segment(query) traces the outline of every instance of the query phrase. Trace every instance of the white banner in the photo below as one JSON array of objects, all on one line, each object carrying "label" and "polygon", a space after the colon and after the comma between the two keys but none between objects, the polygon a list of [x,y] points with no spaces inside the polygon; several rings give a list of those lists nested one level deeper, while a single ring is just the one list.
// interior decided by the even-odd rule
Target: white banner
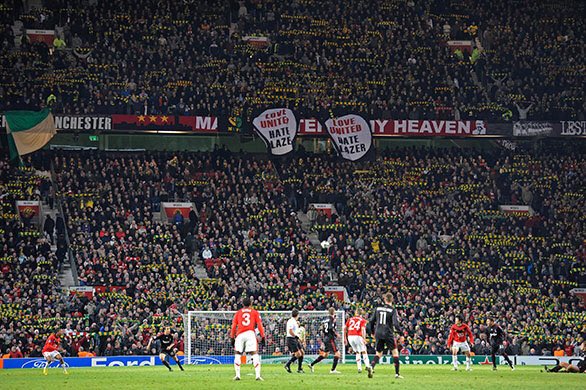
[{"label": "white banner", "polygon": [[309,207],[314,207],[317,211],[321,210],[330,218],[333,213],[335,212],[335,208],[333,204],[327,203],[310,203]]},{"label": "white banner", "polygon": [[369,125],[365,119],[355,114],[350,114],[341,117],[327,120],[325,124],[328,131],[333,141],[335,147],[339,154],[344,158],[351,161],[355,161],[363,157],[369,150],[372,144],[372,134]]},{"label": "white banner", "polygon": [[561,121],[561,136],[586,136],[586,121]]},{"label": "white banner", "polygon": [[499,209],[504,212],[511,213],[523,214],[528,215],[534,215],[534,211],[531,206],[521,205],[499,205]]},{"label": "white banner", "polygon": [[266,110],[253,120],[253,124],[257,132],[261,137],[273,155],[283,155],[293,151],[293,141],[297,132],[297,121],[293,113],[290,109],[282,108],[278,109],[270,109]]},{"label": "white banner", "polygon": [[83,292],[94,292],[94,287],[92,286],[71,286],[67,288],[70,290],[68,291]]},{"label": "white banner", "polygon": [[93,286],[69,286],[68,289],[70,294],[77,294],[84,295],[90,298],[94,296],[95,290]]},{"label": "white banner", "polygon": [[513,123],[513,136],[518,137],[548,136],[553,134],[554,129],[553,124],[548,122],[526,121],[517,121]]},{"label": "white banner", "polygon": [[564,362],[576,365],[583,359],[577,356],[564,356],[560,357],[550,356],[524,356],[520,355],[518,356],[511,357],[516,365],[535,365],[539,366],[546,365],[551,367],[556,365],[560,362]]}]

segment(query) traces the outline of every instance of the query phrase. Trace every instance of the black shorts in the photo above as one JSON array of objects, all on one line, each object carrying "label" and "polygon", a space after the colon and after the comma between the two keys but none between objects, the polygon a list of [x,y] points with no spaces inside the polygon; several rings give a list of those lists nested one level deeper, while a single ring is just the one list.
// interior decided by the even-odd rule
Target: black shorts
[{"label": "black shorts", "polygon": [[324,339],[324,344],[322,348],[322,350],[323,352],[335,354],[338,350],[334,339]]},{"label": "black shorts", "polygon": [[302,349],[302,347],[300,342],[298,339],[291,337],[287,337],[287,347],[290,353],[295,353]]},{"label": "black shorts", "polygon": [[375,346],[376,352],[385,352],[387,349],[392,351],[392,350],[397,348],[397,346],[396,342],[394,338],[388,339],[378,338],[377,337]]},{"label": "black shorts", "polygon": [[491,345],[491,354],[495,354],[504,352],[504,345],[501,343],[494,343],[492,344]]},{"label": "black shorts", "polygon": [[175,356],[175,348],[170,348],[172,349],[168,350],[165,348],[161,347],[161,351],[160,349],[159,354],[164,354],[170,356]]}]

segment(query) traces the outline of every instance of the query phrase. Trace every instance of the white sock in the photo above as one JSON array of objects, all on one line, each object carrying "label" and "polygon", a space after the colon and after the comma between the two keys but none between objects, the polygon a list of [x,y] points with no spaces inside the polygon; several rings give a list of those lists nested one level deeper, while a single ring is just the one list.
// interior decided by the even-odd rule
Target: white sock
[{"label": "white sock", "polygon": [[458,364],[457,355],[452,355],[452,362],[454,367],[457,368],[458,366]]},{"label": "white sock", "polygon": [[362,356],[364,360],[365,365],[366,367],[370,367],[370,365],[369,358],[367,353],[363,353],[365,354],[362,354]]},{"label": "white sock", "polygon": [[234,365],[236,377],[240,377],[240,373],[241,357],[243,355],[237,354],[235,354],[234,361]]},{"label": "white sock", "polygon": [[466,360],[466,368],[469,369],[471,364],[471,358],[467,357]]},{"label": "white sock", "polygon": [[253,363],[255,370],[256,379],[257,377],[258,379],[261,375],[261,366],[260,357],[258,354],[254,354],[252,357]]},{"label": "white sock", "polygon": [[360,370],[362,369],[362,365],[361,356],[360,354],[356,354],[356,363],[359,371]]}]

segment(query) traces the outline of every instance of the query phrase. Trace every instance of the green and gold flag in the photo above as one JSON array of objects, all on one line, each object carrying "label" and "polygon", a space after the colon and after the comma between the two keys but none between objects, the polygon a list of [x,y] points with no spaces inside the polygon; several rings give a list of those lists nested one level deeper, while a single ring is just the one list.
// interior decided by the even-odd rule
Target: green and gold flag
[{"label": "green and gold flag", "polygon": [[56,130],[54,118],[49,109],[45,109],[41,111],[10,111],[5,113],[6,125],[10,150],[10,155],[11,159],[33,152],[45,146],[51,139],[56,134]]}]

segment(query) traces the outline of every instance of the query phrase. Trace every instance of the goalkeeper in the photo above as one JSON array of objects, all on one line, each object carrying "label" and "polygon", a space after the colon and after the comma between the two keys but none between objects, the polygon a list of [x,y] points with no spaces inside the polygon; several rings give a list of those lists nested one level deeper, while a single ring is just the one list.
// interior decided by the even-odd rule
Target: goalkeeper
[{"label": "goalkeeper", "polygon": [[290,373],[292,372],[290,366],[298,359],[298,373],[304,373],[302,366],[304,354],[302,342],[305,340],[305,329],[299,325],[298,318],[299,313],[297,309],[293,309],[291,318],[287,321],[286,328],[286,335],[287,347],[292,355],[291,359],[285,364],[285,370]]}]

